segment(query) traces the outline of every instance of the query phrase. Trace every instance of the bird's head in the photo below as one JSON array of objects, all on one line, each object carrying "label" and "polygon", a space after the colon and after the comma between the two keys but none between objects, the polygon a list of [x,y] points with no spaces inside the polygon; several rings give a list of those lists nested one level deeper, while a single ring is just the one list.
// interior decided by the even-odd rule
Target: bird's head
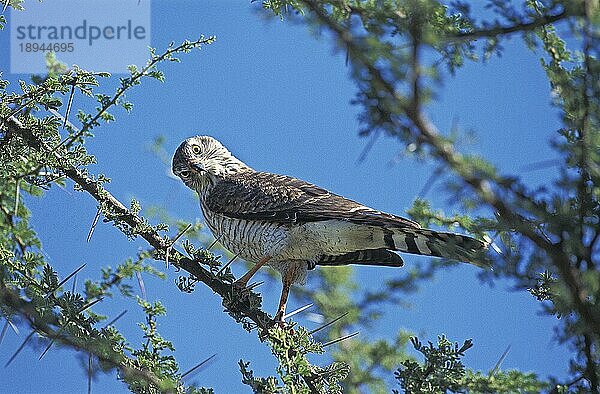
[{"label": "bird's head", "polygon": [[196,136],[187,139],[180,144],[175,153],[173,158],[172,167],[173,173],[181,179],[190,188],[200,193],[205,191],[219,179],[250,169],[250,168],[234,156],[217,140],[208,136]]}]

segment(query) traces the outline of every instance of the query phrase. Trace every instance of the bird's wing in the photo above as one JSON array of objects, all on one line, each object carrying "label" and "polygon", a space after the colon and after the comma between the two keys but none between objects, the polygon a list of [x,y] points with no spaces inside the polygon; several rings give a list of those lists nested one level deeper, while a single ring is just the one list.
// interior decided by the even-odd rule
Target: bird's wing
[{"label": "bird's wing", "polygon": [[246,171],[229,177],[216,183],[203,202],[208,209],[232,218],[276,222],[289,224],[294,223],[314,222],[334,219],[347,221],[355,223],[381,227],[409,228],[420,228],[417,223],[408,219],[378,211],[330,192],[310,183],[291,177],[262,172]]}]

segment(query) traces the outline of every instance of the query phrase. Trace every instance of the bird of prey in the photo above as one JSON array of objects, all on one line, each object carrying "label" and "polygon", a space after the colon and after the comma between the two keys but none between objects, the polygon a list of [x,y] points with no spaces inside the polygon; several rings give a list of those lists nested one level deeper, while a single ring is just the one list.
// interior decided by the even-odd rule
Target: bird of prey
[{"label": "bird of prey", "polygon": [[279,271],[282,276],[283,288],[275,320],[282,321],[291,284],[304,284],[307,271],[318,266],[333,266],[354,264],[401,267],[404,261],[396,252],[442,257],[482,266],[481,257],[486,246],[483,242],[467,236],[424,229],[411,220],[376,210],[328,191],[308,182],[288,176],[255,171],[237,158],[217,140],[208,136],[197,136],[185,140],[176,150],[172,165],[173,173],[199,195],[201,207],[207,226],[227,250],[256,265],[234,283],[244,287],[259,268],[266,264]]}]

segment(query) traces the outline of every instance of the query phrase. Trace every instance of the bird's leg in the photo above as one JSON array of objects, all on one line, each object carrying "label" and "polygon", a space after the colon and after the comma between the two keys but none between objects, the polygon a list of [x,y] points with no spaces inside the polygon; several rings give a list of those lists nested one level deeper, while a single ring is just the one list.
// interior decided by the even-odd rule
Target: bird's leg
[{"label": "bird's leg", "polygon": [[282,325],[285,314],[287,302],[291,286],[293,282],[293,269],[289,268],[285,273],[282,278],[283,282],[283,286],[279,304],[278,310],[275,316],[275,321],[281,323]]},{"label": "bird's leg", "polygon": [[234,285],[244,288],[245,288],[248,282],[256,272],[268,262],[271,258],[270,256],[264,258],[257,263],[245,274],[240,278],[234,282]]}]

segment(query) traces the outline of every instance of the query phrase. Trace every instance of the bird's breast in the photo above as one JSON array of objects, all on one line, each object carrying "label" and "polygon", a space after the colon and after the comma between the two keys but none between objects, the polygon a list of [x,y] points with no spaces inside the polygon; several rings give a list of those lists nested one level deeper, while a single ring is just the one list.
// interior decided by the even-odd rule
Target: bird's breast
[{"label": "bird's breast", "polygon": [[278,256],[287,243],[289,234],[285,227],[269,222],[231,218],[219,213],[215,213],[203,206],[202,207],[206,223],[213,234],[225,248],[247,261],[256,262],[267,256]]},{"label": "bird's breast", "polygon": [[369,228],[342,221],[335,220],[298,224],[290,224],[234,218],[212,211],[202,204],[202,208],[207,225],[215,236],[223,246],[233,253],[248,261],[257,262],[266,257],[272,257],[274,261],[290,261],[294,260],[313,261],[317,260],[324,255],[338,255],[353,251],[372,247],[373,235]]}]

